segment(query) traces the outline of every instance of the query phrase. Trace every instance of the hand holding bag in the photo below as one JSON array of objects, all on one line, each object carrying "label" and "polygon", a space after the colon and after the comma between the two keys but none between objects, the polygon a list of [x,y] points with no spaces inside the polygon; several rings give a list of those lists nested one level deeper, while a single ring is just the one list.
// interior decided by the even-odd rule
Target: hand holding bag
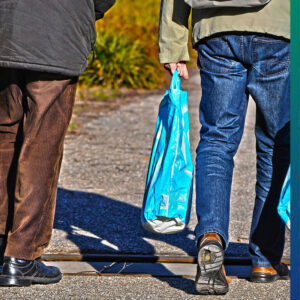
[{"label": "hand holding bag", "polygon": [[190,150],[189,137],[189,122],[187,92],[180,90],[180,79],[177,71],[175,71],[171,82],[170,89],[167,90],[160,104],[156,126],[152,151],[146,183],[142,213],[142,223],[145,229],[155,233],[175,233],[184,230],[189,221],[192,198],[193,176],[193,164]]}]

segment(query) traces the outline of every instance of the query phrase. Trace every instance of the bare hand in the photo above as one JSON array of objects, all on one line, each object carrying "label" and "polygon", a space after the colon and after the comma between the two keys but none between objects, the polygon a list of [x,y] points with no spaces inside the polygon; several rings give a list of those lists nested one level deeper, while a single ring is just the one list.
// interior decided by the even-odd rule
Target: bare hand
[{"label": "bare hand", "polygon": [[181,61],[183,62],[171,63],[167,63],[164,65],[165,69],[167,69],[172,75],[176,69],[177,70],[180,77],[184,78],[185,79],[189,79],[189,76],[188,71],[186,66],[186,62],[185,62]]}]

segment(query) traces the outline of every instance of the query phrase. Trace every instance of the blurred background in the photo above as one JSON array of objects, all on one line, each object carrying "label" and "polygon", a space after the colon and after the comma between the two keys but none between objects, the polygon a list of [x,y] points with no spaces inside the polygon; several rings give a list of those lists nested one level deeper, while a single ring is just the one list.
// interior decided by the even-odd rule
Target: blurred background
[{"label": "blurred background", "polygon": [[164,79],[162,66],[158,63],[158,35],[160,0],[152,0],[144,1],[132,0],[129,6],[128,1],[118,0],[111,10],[106,13],[103,19],[96,22],[97,40],[94,48],[95,53],[90,55],[89,65],[85,73],[81,76],[80,80],[81,86],[98,86],[115,90],[123,87],[139,89],[142,88],[151,89],[156,88],[163,83]]},{"label": "blurred background", "polygon": [[[162,65],[158,61],[158,34],[160,7],[160,0],[153,0],[143,1],[133,0],[129,3],[124,0],[118,0],[114,6],[105,14],[104,18],[96,22],[97,38],[94,51],[94,55],[91,53],[87,70],[80,78],[80,87],[93,87],[97,86],[103,89],[118,90],[123,87],[134,89],[156,89],[166,82],[165,72]],[[195,55],[191,57],[195,63]]]}]

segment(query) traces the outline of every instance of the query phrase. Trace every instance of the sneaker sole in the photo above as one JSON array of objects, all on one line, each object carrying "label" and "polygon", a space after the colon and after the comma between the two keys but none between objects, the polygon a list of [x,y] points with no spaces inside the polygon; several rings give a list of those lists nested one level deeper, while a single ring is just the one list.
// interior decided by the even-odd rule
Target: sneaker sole
[{"label": "sneaker sole", "polygon": [[52,278],[44,278],[32,277],[12,276],[0,275],[0,286],[20,286],[18,287],[25,286],[29,286],[32,284],[50,284],[59,282],[62,278],[61,274],[56,277]]},{"label": "sneaker sole", "polygon": [[225,277],[221,275],[223,271],[222,272],[222,267],[224,260],[224,253],[222,249],[218,246],[213,244],[209,244],[204,246],[199,250],[198,257],[198,271],[199,273],[196,280],[195,285],[197,292],[202,295],[220,295],[228,293],[228,284]]}]

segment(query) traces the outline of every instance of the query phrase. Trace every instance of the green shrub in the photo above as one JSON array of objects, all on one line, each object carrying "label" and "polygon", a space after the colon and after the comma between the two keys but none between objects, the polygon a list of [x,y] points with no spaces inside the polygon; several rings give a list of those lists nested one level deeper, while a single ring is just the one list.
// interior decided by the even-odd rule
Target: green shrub
[{"label": "green shrub", "polygon": [[[166,80],[165,72],[162,65],[158,61],[158,34],[160,7],[161,0],[144,0],[146,1],[134,0],[129,1],[122,0],[118,0],[113,8],[105,15],[104,19],[97,22],[96,27],[98,37],[95,46],[95,56],[93,61],[91,54],[89,61],[89,65],[85,73],[80,78],[81,84],[89,86],[97,86],[116,90],[121,87],[134,88],[143,88],[150,89],[159,87]],[[195,54],[191,50],[192,62],[192,66],[195,66]]]},{"label": "green shrub", "polygon": [[80,83],[89,86],[98,86],[116,89],[121,87],[134,88],[145,88],[149,89],[158,87],[164,81],[163,68],[158,61],[158,32],[159,18],[160,0],[146,0],[148,1],[133,0],[129,2],[124,0],[118,0],[116,4],[105,16],[103,20],[97,22],[97,40],[95,46],[94,61],[91,54],[89,61],[89,65],[86,71],[80,78]]},{"label": "green shrub", "polygon": [[103,29],[98,30],[99,37],[95,43],[94,58],[91,55],[89,61],[89,66],[86,71],[80,79],[80,82],[89,86],[96,85],[117,89],[120,87],[137,88],[145,88],[149,89],[154,88],[161,83],[161,67],[156,57],[149,57],[147,54],[147,50],[141,41],[132,39],[129,35],[116,34],[112,34]]}]

